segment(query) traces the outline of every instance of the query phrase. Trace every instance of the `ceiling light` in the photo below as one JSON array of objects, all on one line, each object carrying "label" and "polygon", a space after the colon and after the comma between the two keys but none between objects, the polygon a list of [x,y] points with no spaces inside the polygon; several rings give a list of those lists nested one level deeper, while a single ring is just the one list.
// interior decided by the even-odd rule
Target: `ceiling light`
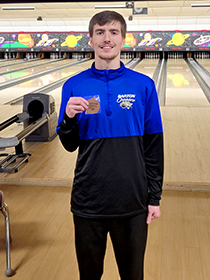
[{"label": "ceiling light", "polygon": [[93,7],[96,9],[110,9],[125,8],[133,8],[134,6],[134,2],[127,2],[123,5],[98,5]]},{"label": "ceiling light", "polygon": [[191,7],[210,7],[210,3],[204,3],[206,4],[202,3],[204,4],[201,3],[199,4],[191,4]]},{"label": "ceiling light", "polygon": [[2,7],[2,10],[35,10],[35,7]]},{"label": "ceiling light", "polygon": [[133,8],[134,6],[134,2],[126,2],[126,8]]},{"label": "ceiling light", "polygon": [[94,6],[95,9],[111,9],[114,8],[112,9],[119,8],[126,8],[126,5],[100,5],[98,6]]},{"label": "ceiling light", "polygon": [[148,8],[133,8],[133,15],[148,14]]}]

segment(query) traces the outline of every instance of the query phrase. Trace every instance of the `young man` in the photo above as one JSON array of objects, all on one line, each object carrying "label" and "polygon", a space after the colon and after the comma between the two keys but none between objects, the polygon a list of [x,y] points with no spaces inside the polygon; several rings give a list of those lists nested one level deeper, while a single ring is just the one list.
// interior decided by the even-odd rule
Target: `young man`
[{"label": "young man", "polygon": [[163,132],[157,95],[154,83],[149,77],[126,68],[120,60],[120,52],[125,42],[126,26],[124,18],[118,13],[111,11],[105,11],[94,15],[89,24],[90,43],[95,52],[95,61],[91,68],[69,79],[63,86],[62,99],[57,131],[64,147],[71,152],[79,148],[71,200],[71,208],[74,217],[76,250],[81,280],[100,280],[103,273],[103,263],[106,246],[107,233],[110,234],[121,279],[126,280],[143,280],[143,265],[147,234],[147,226],[151,220],[160,216],[160,210],[159,203],[161,196],[163,173]]}]

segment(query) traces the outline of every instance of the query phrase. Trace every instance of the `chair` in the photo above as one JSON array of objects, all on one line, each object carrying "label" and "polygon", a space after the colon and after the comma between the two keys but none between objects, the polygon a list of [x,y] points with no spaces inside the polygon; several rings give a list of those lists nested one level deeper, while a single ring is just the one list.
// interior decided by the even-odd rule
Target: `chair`
[{"label": "chair", "polygon": [[14,271],[11,268],[10,248],[10,244],[11,240],[9,226],[9,216],[8,207],[6,203],[4,203],[4,195],[2,191],[0,191],[0,211],[1,211],[5,218],[5,224],[6,242],[6,254],[7,268],[5,272],[5,274],[8,278],[9,277],[13,275],[14,275]]}]

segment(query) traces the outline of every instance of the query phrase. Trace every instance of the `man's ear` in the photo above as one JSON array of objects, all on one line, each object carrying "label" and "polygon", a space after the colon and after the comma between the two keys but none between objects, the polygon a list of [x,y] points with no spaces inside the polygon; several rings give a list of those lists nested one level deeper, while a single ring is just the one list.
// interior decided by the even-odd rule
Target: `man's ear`
[{"label": "man's ear", "polygon": [[94,48],[93,46],[93,42],[92,37],[90,37],[89,42],[91,47]]},{"label": "man's ear", "polygon": [[122,41],[121,47],[122,49],[125,44],[125,37]]}]

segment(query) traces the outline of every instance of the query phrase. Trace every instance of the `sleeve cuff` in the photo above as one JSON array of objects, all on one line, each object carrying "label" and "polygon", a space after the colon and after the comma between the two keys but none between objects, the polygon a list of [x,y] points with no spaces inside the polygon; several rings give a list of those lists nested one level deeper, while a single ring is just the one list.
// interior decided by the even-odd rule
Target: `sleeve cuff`
[{"label": "sleeve cuff", "polygon": [[160,201],[158,200],[149,200],[149,203],[147,204],[154,206],[159,206],[160,205]]},{"label": "sleeve cuff", "polygon": [[67,127],[65,128],[70,128],[76,125],[77,121],[77,117],[75,115],[73,118],[69,118],[67,114],[65,112],[63,118],[62,122],[62,126]]}]

